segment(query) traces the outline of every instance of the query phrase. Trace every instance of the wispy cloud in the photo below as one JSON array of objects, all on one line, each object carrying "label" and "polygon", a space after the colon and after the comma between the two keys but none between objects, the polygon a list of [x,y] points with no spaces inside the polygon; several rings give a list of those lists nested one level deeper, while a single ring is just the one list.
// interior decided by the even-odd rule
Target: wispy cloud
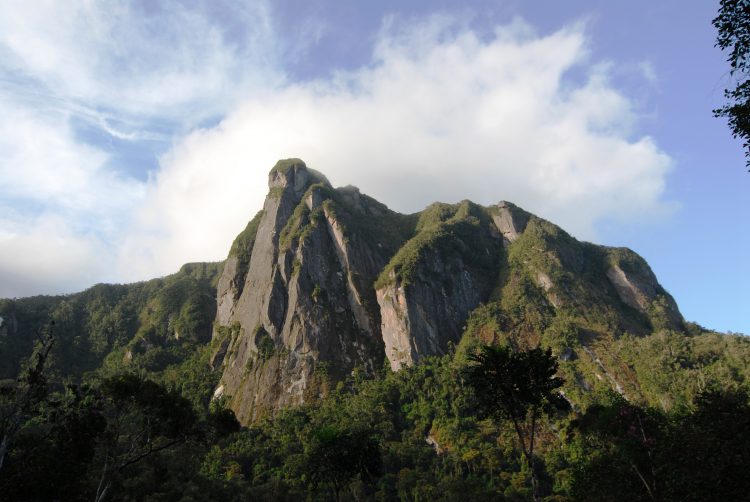
[{"label": "wispy cloud", "polygon": [[151,2],[129,1],[64,3],[44,0],[37,2],[0,2],[0,211],[0,296],[71,291],[113,276],[118,243],[145,191],[143,172],[117,163],[118,150],[111,143],[153,142],[166,149],[173,140],[204,121],[224,114],[247,92],[279,84],[282,74],[276,70],[277,55],[266,3],[238,4],[231,2]]},{"label": "wispy cloud", "polygon": [[41,92],[116,113],[142,117],[150,116],[179,118],[198,117],[224,112],[228,103],[248,86],[266,85],[275,72],[277,57],[273,42],[273,33],[265,2],[194,2],[189,9],[185,3],[176,1],[154,2],[127,1],[68,3],[42,1],[6,3],[3,10],[8,14],[0,17],[0,53],[3,57],[4,80],[22,79],[25,83],[34,82]]},{"label": "wispy cloud", "polygon": [[[247,9],[203,3],[189,10],[180,4],[121,2],[110,4],[87,3],[77,9],[53,2],[35,3],[17,16],[0,16],[0,106],[14,119],[3,118],[0,126],[8,135],[0,153],[13,161],[0,163],[0,181],[4,184],[0,205],[13,209],[0,222],[0,283],[11,284],[0,295],[69,290],[86,285],[73,278],[132,280],[172,272],[184,261],[223,259],[234,236],[262,205],[268,170],[279,157],[300,156],[337,184],[354,184],[400,211],[417,211],[434,200],[453,201],[469,198],[484,204],[507,198],[559,223],[581,237],[593,237],[598,221],[617,219],[634,221],[642,215],[669,211],[662,194],[671,159],[647,136],[637,134],[639,117],[630,99],[610,83],[608,65],[587,59],[585,28],[579,24],[542,37],[521,20],[481,35],[447,15],[408,25],[395,18],[384,24],[368,65],[311,82],[287,82],[281,70],[278,37],[263,5]],[[110,167],[110,153],[78,136],[73,119],[86,121],[120,141],[165,137],[163,122],[171,123],[170,148],[159,160],[159,168],[144,182]],[[23,254],[46,239],[59,243],[32,259]],[[214,126],[197,126],[216,116],[224,117]],[[21,276],[29,276],[27,289],[20,289]],[[585,78],[567,78],[573,70]]]}]

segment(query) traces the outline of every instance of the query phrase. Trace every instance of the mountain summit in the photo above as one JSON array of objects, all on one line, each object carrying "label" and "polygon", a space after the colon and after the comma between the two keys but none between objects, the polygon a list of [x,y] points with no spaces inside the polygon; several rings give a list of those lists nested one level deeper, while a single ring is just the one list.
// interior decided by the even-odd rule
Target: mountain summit
[{"label": "mountain summit", "polygon": [[466,200],[457,204],[434,203],[418,214],[400,215],[353,187],[333,188],[326,178],[297,159],[280,160],[269,174],[269,191],[262,209],[234,241],[217,285],[217,306],[213,334],[215,349],[210,362],[223,373],[214,397],[226,396],[240,421],[246,424],[285,406],[314,399],[358,367],[370,374],[387,362],[394,371],[423,358],[465,348],[478,341],[491,342],[503,338],[517,346],[551,345],[562,360],[571,361],[570,371],[582,394],[603,381],[625,394],[638,392],[638,383],[615,357],[609,357],[602,341],[627,335],[642,336],[661,329],[683,330],[683,319],[672,297],[659,284],[647,263],[630,249],[605,247],[578,241],[558,227],[506,201],[486,208]]}]

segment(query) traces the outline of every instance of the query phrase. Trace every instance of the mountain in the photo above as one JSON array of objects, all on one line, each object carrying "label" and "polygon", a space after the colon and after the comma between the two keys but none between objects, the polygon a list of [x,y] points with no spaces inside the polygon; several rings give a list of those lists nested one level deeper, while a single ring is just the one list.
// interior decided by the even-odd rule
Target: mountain
[{"label": "mountain", "polygon": [[416,215],[397,214],[352,186],[334,189],[324,176],[297,159],[281,160],[269,173],[269,191],[262,210],[234,242],[217,286],[217,311],[213,337],[219,343],[211,363],[223,373],[215,396],[226,395],[241,422],[248,423],[283,407],[315,399],[357,367],[372,375],[386,360],[393,370],[416,363],[423,357],[444,354],[473,340],[498,342],[502,337],[520,345],[550,344],[570,366],[569,370],[583,390],[593,388],[601,377],[624,393],[638,392],[637,378],[629,378],[630,371],[607,355],[607,341],[630,335],[642,337],[658,330],[684,330],[684,321],[672,297],[661,287],[645,261],[629,249],[604,247],[578,241],[560,228],[505,201],[488,208],[466,201],[456,204],[435,203]]},{"label": "mountain", "polygon": [[[401,215],[352,187],[333,188],[324,176],[296,159],[280,161],[269,173],[269,192],[263,207],[234,241],[225,262],[186,264],[174,275],[126,285],[100,284],[75,294],[0,300],[0,492],[14,500],[100,500],[105,493],[113,500],[531,500],[536,489],[544,500],[740,500],[750,488],[743,467],[749,462],[750,337],[716,333],[684,320],[671,296],[660,285],[646,262],[632,251],[578,241],[558,227],[506,201],[486,207],[465,201],[455,204],[434,203],[417,214]],[[524,362],[543,354],[546,384],[562,385],[549,414],[528,413],[526,424],[486,409],[504,400],[483,385],[496,379],[476,379],[477,355],[493,352],[516,361],[502,381],[521,388],[532,379]],[[534,432],[534,454],[520,445],[528,431]],[[524,350],[542,345],[550,351]]]},{"label": "mountain", "polygon": [[88,377],[105,376],[124,371],[139,372],[178,387],[196,403],[206,406],[218,378],[208,365],[213,319],[216,314],[215,294],[217,282],[223,263],[195,263],[184,265],[178,272],[167,277],[126,285],[99,284],[75,295],[39,296],[17,299],[0,299],[0,381],[15,379],[41,333],[51,330],[55,337],[55,345],[46,369],[52,380],[79,381]]},{"label": "mountain", "polygon": [[0,379],[15,379],[39,332],[53,328],[57,340],[49,370],[61,378],[76,380],[128,371],[143,374],[178,390],[201,408],[216,398],[226,402],[243,424],[251,424],[290,406],[315,402],[351,375],[371,376],[410,367],[429,357],[454,354],[459,361],[481,343],[500,343],[522,348],[549,346],[559,360],[565,395],[575,407],[584,409],[612,390],[631,401],[668,409],[686,403],[714,382],[726,388],[746,385],[750,345],[744,337],[720,335],[684,321],[673,298],[662,288],[646,262],[631,250],[580,242],[555,225],[505,201],[486,207],[465,200],[457,204],[434,203],[417,214],[401,215],[351,186],[334,189],[325,177],[297,159],[281,160],[269,173],[269,191],[262,209],[236,238],[224,263],[187,264],[175,275],[129,285],[98,285],[75,295],[0,300]]}]

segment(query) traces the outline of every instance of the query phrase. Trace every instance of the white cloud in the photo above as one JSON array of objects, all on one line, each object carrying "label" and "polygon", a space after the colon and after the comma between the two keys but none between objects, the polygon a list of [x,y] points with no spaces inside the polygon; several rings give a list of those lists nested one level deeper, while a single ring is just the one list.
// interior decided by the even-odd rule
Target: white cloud
[{"label": "white cloud", "polygon": [[58,214],[62,212],[71,212],[78,216],[85,213],[107,215],[130,209],[142,189],[138,183],[103,168],[109,157],[105,152],[77,141],[66,117],[58,115],[40,114],[2,99],[0,94],[0,146],[4,158],[0,167],[0,183],[3,187],[3,199],[20,200],[36,206],[37,210],[52,209]]},{"label": "white cloud", "polygon": [[102,151],[77,142],[67,121],[63,116],[39,114],[10,102],[0,94],[0,151],[3,155],[0,170],[0,297],[72,292],[106,279],[111,280],[112,243],[144,191],[141,183],[105,169],[108,156]]},{"label": "white cloud", "polygon": [[275,69],[278,57],[266,2],[243,3],[199,1],[186,6],[183,2],[91,1],[73,3],[52,1],[16,2],[0,0],[0,223],[0,296],[69,292],[105,279],[133,280],[133,271],[117,278],[117,248],[145,188],[144,183],[112,167],[112,146],[105,141],[85,137],[89,129],[122,141],[168,139],[170,127],[189,130],[198,122],[224,112],[242,95],[259,87],[278,85],[283,75]]},{"label": "white cloud", "polygon": [[[13,4],[14,16],[0,16],[0,73],[10,77],[0,84],[0,180],[4,188],[0,200],[0,296],[71,291],[102,280],[133,281],[173,272],[186,261],[223,259],[233,238],[262,205],[268,171],[279,158],[298,156],[338,185],[353,184],[399,211],[413,212],[436,200],[451,202],[467,198],[486,204],[509,199],[584,238],[594,237],[597,221],[616,219],[631,221],[669,209],[662,196],[670,160],[649,137],[635,135],[639,118],[630,100],[608,81],[609,65],[588,61],[584,28],[577,25],[543,37],[519,20],[485,37],[445,16],[405,28],[392,19],[380,34],[370,65],[314,82],[284,83],[275,37],[264,6],[229,11],[228,19],[207,16],[208,3],[190,11],[175,2],[162,12],[136,12],[132,2],[78,4],[76,8],[58,2]],[[236,104],[217,127],[193,130],[176,142],[146,183],[106,168],[109,154],[82,141],[71,126],[71,117],[87,120],[120,139],[156,134],[140,127],[152,119],[183,120],[188,126]],[[583,83],[566,77],[571,70],[587,75]],[[29,93],[22,92],[24,78],[30,80]],[[0,0],[0,10],[12,10]]]},{"label": "white cloud", "polygon": [[[416,211],[436,200],[451,202],[469,198],[486,205],[505,198],[555,222],[582,238],[594,238],[597,221],[609,220],[637,221],[640,217],[669,211],[662,197],[671,159],[647,136],[633,136],[638,117],[627,97],[613,87],[607,77],[609,65],[588,62],[583,26],[574,26],[540,38],[520,21],[499,30],[485,41],[472,31],[440,19],[401,31],[392,27],[381,36],[372,65],[325,80],[293,85],[247,101],[215,128],[192,133],[162,160],[162,170],[151,184],[137,222],[141,230],[131,234],[127,254],[132,257],[134,250],[146,249],[155,261],[137,260],[152,267],[152,273],[170,271],[183,261],[223,258],[234,235],[262,205],[267,171],[278,158],[298,156],[340,185],[351,183],[399,211]],[[571,69],[583,70],[588,76],[582,85],[565,79]]]},{"label": "white cloud", "polygon": [[227,105],[249,88],[280,81],[281,75],[276,71],[277,55],[267,4],[263,1],[246,3],[199,1],[189,7],[176,0],[157,2],[140,2],[125,0],[80,2],[76,3],[41,0],[33,2],[1,2],[0,8],[0,56],[3,60],[2,69],[13,79],[26,79],[37,87],[38,92],[47,93],[71,107],[70,102],[113,116],[128,115],[135,118],[152,117],[197,121],[204,117],[224,112]]},{"label": "white cloud", "polygon": [[91,234],[71,233],[67,219],[47,214],[36,218],[15,218],[9,221],[5,218],[0,219],[0,289],[0,298],[29,296],[42,293],[46,294],[67,293],[79,291],[96,283],[115,280],[115,276],[111,272],[111,249],[99,238]]}]

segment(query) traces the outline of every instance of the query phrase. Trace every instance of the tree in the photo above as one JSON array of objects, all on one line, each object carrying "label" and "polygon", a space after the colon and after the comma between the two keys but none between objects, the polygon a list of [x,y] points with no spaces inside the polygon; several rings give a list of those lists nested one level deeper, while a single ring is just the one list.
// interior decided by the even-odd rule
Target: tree
[{"label": "tree", "polygon": [[574,469],[570,495],[574,500],[643,501],[671,500],[690,501],[719,500],[745,500],[750,489],[746,466],[750,463],[750,406],[747,393],[742,390],[708,390],[698,395],[690,406],[667,413],[655,408],[642,407],[627,401],[622,396],[611,394],[609,400],[589,407],[575,424],[579,435],[572,448]]},{"label": "tree", "polygon": [[467,370],[467,381],[474,390],[481,415],[490,417],[497,422],[508,420],[512,422],[531,474],[532,492],[535,500],[539,500],[538,485],[534,462],[535,439],[538,422],[542,414],[550,414],[557,410],[569,409],[568,403],[556,389],[560,388],[564,382],[562,378],[555,376],[558,368],[558,364],[550,349],[543,350],[539,347],[527,351],[513,352],[509,347],[497,346],[482,346],[479,351],[469,357],[472,363]]},{"label": "tree", "polygon": [[664,473],[660,471],[659,450],[668,429],[667,418],[657,409],[641,407],[628,401],[621,395],[611,392],[597,404],[590,406],[580,418],[574,422],[575,430],[580,434],[572,451],[578,450],[571,489],[574,500],[645,501],[654,501],[663,499],[658,481],[663,483]]},{"label": "tree", "polygon": [[40,404],[46,397],[48,392],[47,379],[45,372],[49,356],[55,341],[52,331],[55,322],[51,322],[42,332],[32,355],[26,367],[21,373],[17,380],[15,388],[0,391],[0,469],[2,469],[5,458],[9,451],[16,436],[24,424],[25,419],[35,414]]},{"label": "tree", "polygon": [[365,481],[378,476],[382,468],[382,463],[379,442],[367,428],[361,427],[347,427],[325,426],[313,431],[310,443],[307,449],[307,463],[310,468],[312,480],[316,484],[323,482],[329,484],[333,490],[336,502],[340,500],[341,490],[351,481],[354,476],[359,476]]},{"label": "tree", "polygon": [[746,165],[750,168],[750,61],[748,57],[750,53],[750,0],[721,0],[718,16],[712,21],[718,32],[716,46],[723,51],[730,50],[727,59],[730,65],[730,76],[736,78],[736,86],[732,89],[727,89],[723,92],[728,102],[724,106],[713,111],[715,117],[726,117],[734,138],[742,138],[747,160]]},{"label": "tree", "polygon": [[101,396],[98,406],[106,420],[106,428],[100,438],[100,461],[101,467],[95,501],[99,502],[106,497],[114,480],[122,475],[127,468],[156,453],[166,450],[186,441],[195,433],[196,416],[189,401],[181,396],[150,380],[131,374],[123,374],[103,380],[100,388]]},{"label": "tree", "polygon": [[747,475],[747,467],[750,463],[750,406],[747,392],[742,389],[706,390],[696,397],[688,413],[679,413],[673,419],[669,432],[661,448],[659,463],[669,474],[663,476],[663,495],[665,499],[689,501],[710,500],[746,500],[750,489],[750,479]]}]

